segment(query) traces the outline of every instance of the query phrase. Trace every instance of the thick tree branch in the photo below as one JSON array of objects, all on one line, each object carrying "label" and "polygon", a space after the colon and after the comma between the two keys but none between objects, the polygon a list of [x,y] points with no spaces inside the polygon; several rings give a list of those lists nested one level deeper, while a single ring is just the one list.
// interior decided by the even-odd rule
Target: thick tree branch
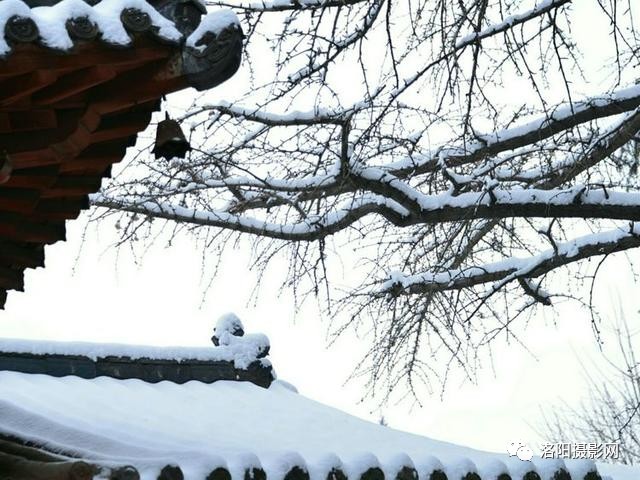
[{"label": "thick tree branch", "polygon": [[551,248],[533,257],[525,258],[510,258],[494,263],[476,267],[464,268],[437,273],[426,273],[410,276],[395,275],[381,286],[380,293],[391,293],[395,295],[420,294],[464,289],[498,281],[502,286],[506,281],[538,277],[558,268],[594,256],[605,255],[640,247],[640,226],[635,225],[625,230],[619,229],[582,236],[568,242],[559,243],[557,253]]},{"label": "thick tree branch", "polygon": [[186,224],[223,228],[242,233],[248,233],[274,239],[290,241],[315,241],[336,233],[348,227],[365,216],[375,213],[381,215],[393,224],[402,225],[407,212],[401,207],[394,204],[385,199],[372,196],[364,197],[343,206],[330,214],[321,216],[310,216],[302,222],[280,224],[236,215],[221,211],[206,211],[194,210],[165,203],[150,201],[136,203],[129,200],[105,197],[97,195],[92,196],[92,205],[137,214],[141,214],[151,218],[164,219]]},{"label": "thick tree branch", "polygon": [[584,123],[633,110],[640,106],[640,84],[620,90],[606,96],[594,97],[576,103],[572,106],[557,106],[548,117],[542,117],[519,126],[479,137],[477,141],[466,148],[458,147],[442,147],[435,154],[409,159],[386,166],[390,173],[402,177],[436,171],[443,166],[450,167],[460,166],[508,151],[534,144]]},{"label": "thick tree branch", "polygon": [[[538,168],[532,172],[499,177],[502,181],[515,181],[521,178],[526,179],[528,184],[535,184],[538,178],[538,188],[549,189],[562,185],[609,156],[631,140],[640,130],[640,109],[616,124],[594,142],[585,154],[569,161],[558,162],[558,168],[547,172]],[[351,182],[337,181],[336,177],[331,175],[299,179],[266,180],[260,185],[256,182],[248,182],[244,179],[230,179],[208,183],[207,186],[220,186],[224,184],[238,186],[243,182],[243,186],[259,186],[281,191],[286,189],[300,193],[299,199],[303,201],[353,192],[360,188],[364,188],[376,193],[383,193],[381,184],[363,179]],[[493,136],[497,142],[494,147],[490,143],[469,147],[476,152],[465,157],[460,155],[447,157],[448,153],[443,153],[447,164],[461,162],[464,157],[469,161],[474,158],[478,159],[485,155],[490,155],[490,151],[509,147],[510,142],[535,142],[549,133],[551,126],[543,127],[544,120],[537,120]],[[625,106],[640,106],[640,86],[620,91],[611,97],[620,99],[615,103],[609,103],[595,99],[583,102],[584,105],[596,105],[597,115],[612,115],[620,113],[619,109]],[[433,169],[437,169],[439,160],[407,160],[379,167],[389,177],[404,178]],[[270,197],[266,194],[235,205],[235,211],[239,212],[259,208],[269,208],[283,204],[281,200]],[[580,118],[577,111],[575,116],[567,117],[556,122],[575,122]],[[595,114],[592,109],[585,107],[582,116],[589,112]],[[559,123],[555,123],[553,129],[560,128]],[[518,149],[530,144],[517,145]],[[387,187],[386,194],[391,191]]]},{"label": "thick tree branch", "polygon": [[289,241],[313,241],[335,234],[371,214],[379,214],[395,226],[402,227],[419,224],[434,224],[472,219],[490,219],[523,217],[605,219],[640,221],[640,193],[587,191],[581,188],[560,191],[530,190],[502,191],[494,189],[492,197],[484,193],[471,193],[460,195],[425,196],[415,201],[407,209],[403,203],[391,200],[393,195],[366,195],[344,204],[335,211],[322,215],[310,216],[302,222],[278,224],[233,214],[225,211],[209,211],[195,210],[151,200],[136,202],[124,199],[111,198],[100,194],[91,196],[91,205],[189,224],[221,228]]}]

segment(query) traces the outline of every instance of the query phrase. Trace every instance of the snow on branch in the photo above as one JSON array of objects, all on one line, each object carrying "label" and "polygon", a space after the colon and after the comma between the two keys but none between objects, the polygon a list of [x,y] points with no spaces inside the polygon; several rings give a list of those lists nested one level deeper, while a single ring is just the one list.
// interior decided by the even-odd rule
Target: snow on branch
[{"label": "snow on branch", "polygon": [[[461,163],[463,156],[455,153],[458,149],[442,148],[439,160],[423,160],[418,156],[377,167],[361,168],[359,174],[341,178],[340,162],[335,162],[325,174],[296,178],[286,178],[235,176],[220,178],[198,175],[175,193],[185,193],[204,188],[215,188],[252,187],[263,191],[299,193],[299,200],[309,200],[329,195],[336,195],[354,192],[360,188],[392,198],[411,210],[410,202],[425,195],[400,180],[423,172],[430,165],[435,168],[442,158],[449,159],[444,163]],[[466,176],[458,176],[451,170],[445,169],[447,176],[458,184],[477,181],[494,172],[496,180],[507,182],[519,181],[545,189],[557,187],[570,180],[609,156],[628,142],[640,129],[640,112],[637,108],[613,124],[595,138],[587,148],[569,158],[554,161],[550,166],[541,165],[519,172],[501,166],[498,162],[491,160]],[[220,105],[208,107],[268,125],[288,126],[333,123],[343,126],[345,121],[343,116],[336,112],[322,112],[320,117],[314,118],[313,112],[295,112],[285,115],[252,112],[246,108]],[[259,195],[245,198],[234,206],[238,212],[259,208],[272,207],[288,203],[280,197],[268,198]],[[540,128],[546,121],[538,120],[521,127],[516,127],[502,134],[494,134],[496,141],[516,138],[520,133],[532,138],[539,138],[543,136],[541,132],[531,128]],[[481,143],[468,148],[473,152],[466,159],[487,155],[490,149],[498,150],[490,143]],[[632,91],[636,96],[632,102],[640,102],[640,87],[623,90],[611,98],[630,99]],[[595,99],[584,103],[592,105],[605,104],[602,100]],[[518,154],[535,154],[538,150],[533,147]],[[477,197],[466,206],[480,204]],[[496,218],[510,215],[496,213]],[[593,217],[584,210],[585,217]],[[554,216],[550,213],[542,216]]]},{"label": "snow on branch", "polygon": [[190,115],[198,114],[202,111],[214,111],[221,114],[244,119],[248,121],[255,122],[271,126],[289,126],[330,124],[341,125],[345,122],[357,107],[340,111],[332,111],[328,109],[316,109],[312,111],[290,111],[285,114],[279,114],[261,111],[258,107],[245,107],[232,104],[228,102],[222,102],[217,104],[204,105],[196,112],[191,113]]},{"label": "snow on branch", "polygon": [[396,176],[405,176],[411,174],[418,174],[434,171],[443,166],[454,167],[474,162],[486,157],[534,144],[584,123],[633,110],[640,106],[640,84],[613,92],[610,94],[589,98],[570,105],[561,105],[552,110],[549,114],[516,127],[506,129],[489,134],[477,135],[477,141],[466,146],[442,147],[434,154],[413,157],[384,166]]},{"label": "snow on branch", "polygon": [[497,34],[502,33],[530,20],[539,17],[572,1],[573,0],[546,0],[537,4],[535,7],[528,11],[509,16],[502,21],[485,28],[481,31],[472,33],[459,40],[456,44],[456,49],[460,49],[479,41]]},{"label": "snow on branch", "polygon": [[423,294],[429,292],[438,292],[463,289],[489,283],[495,283],[492,288],[496,291],[508,282],[521,278],[526,279],[538,277],[560,267],[594,256],[605,255],[623,251],[640,246],[640,225],[633,223],[626,229],[620,228],[579,237],[567,242],[558,243],[556,248],[546,250],[537,255],[526,258],[509,258],[494,263],[440,272],[425,272],[420,274],[406,276],[396,273],[391,275],[389,280],[385,281],[380,288],[379,293],[398,295],[409,294]]},{"label": "snow on branch", "polygon": [[[640,194],[605,190],[586,191],[586,186],[565,190],[507,190],[495,189],[490,192],[470,193],[455,196],[450,193],[430,196],[417,194],[409,206],[403,201],[411,196],[412,190],[408,189],[401,196],[389,195],[366,194],[345,203],[334,211],[321,215],[308,216],[303,221],[279,224],[222,211],[202,211],[150,200],[137,202],[97,194],[90,197],[93,206],[104,207],[189,224],[221,228],[288,241],[314,241],[337,233],[368,215],[375,214],[380,215],[396,226],[405,227],[410,225],[460,221],[468,218],[487,219],[525,217],[610,219],[640,221]],[[385,191],[384,186],[376,191]]]},{"label": "snow on branch", "polygon": [[367,1],[365,0],[265,0],[249,2],[229,2],[213,0],[207,0],[207,5],[221,6],[235,8],[242,10],[254,12],[275,12],[312,10],[328,8],[342,7]]},{"label": "snow on branch", "polygon": [[95,194],[91,198],[92,205],[118,210],[181,223],[212,227],[223,228],[243,233],[265,236],[269,238],[290,241],[314,241],[336,233],[348,227],[365,216],[374,213],[381,215],[393,223],[402,224],[402,219],[408,214],[404,208],[387,199],[373,195],[368,195],[355,199],[327,214],[318,216],[310,216],[302,221],[289,223],[275,223],[244,216],[236,215],[223,211],[202,211],[154,201],[133,202],[123,199],[105,197],[100,194]]},{"label": "snow on branch", "polygon": [[[638,64],[637,28],[632,19],[640,16],[636,3],[629,2],[629,15],[620,15],[611,2],[600,2],[597,12],[605,28],[591,28],[588,38],[602,46],[601,52],[584,43],[584,3],[565,0],[498,0],[486,2],[318,0],[210,1],[235,8],[246,34],[244,63],[228,90],[217,90],[175,117],[189,123],[192,152],[184,159],[155,159],[142,152],[98,195],[90,197],[98,218],[114,213],[122,240],[156,239],[159,230],[172,236],[192,235],[208,260],[250,238],[255,261],[250,266],[262,273],[274,262],[286,262],[284,286],[293,288],[297,298],[324,296],[329,316],[345,328],[365,324],[375,336],[369,368],[377,380],[389,374],[389,389],[406,379],[428,381],[449,375],[435,368],[433,359],[452,361],[470,375],[477,354],[502,332],[517,333],[516,322],[537,308],[549,307],[559,295],[591,310],[591,294],[582,288],[597,277],[587,259],[638,247],[640,215],[640,88],[633,66]],[[569,281],[553,282],[573,265],[576,273]],[[336,301],[336,286],[346,283],[344,297]],[[624,221],[634,227],[606,231]],[[403,271],[388,279],[387,271]]]}]

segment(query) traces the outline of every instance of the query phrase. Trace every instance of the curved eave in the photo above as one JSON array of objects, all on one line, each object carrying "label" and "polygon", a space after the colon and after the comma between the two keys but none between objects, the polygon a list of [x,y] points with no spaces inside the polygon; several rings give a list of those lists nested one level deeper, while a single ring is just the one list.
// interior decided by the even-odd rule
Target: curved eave
[{"label": "curved eave", "polygon": [[[88,205],[88,195],[100,189],[102,179],[110,175],[112,165],[123,158],[127,148],[135,143],[137,134],[148,126],[152,113],[158,109],[163,95],[191,86],[202,90],[219,84],[237,70],[241,53],[241,30],[234,24],[215,35],[207,35],[204,53],[198,52],[197,63],[190,60],[193,50],[184,46],[184,42],[170,42],[158,36],[150,24],[144,32],[128,30],[131,41],[127,46],[115,46],[101,40],[100,35],[91,40],[75,40],[72,48],[62,51],[48,48],[37,40],[11,44],[11,49],[0,61],[0,183],[0,231],[0,307],[4,306],[8,290],[24,290],[24,269],[44,266],[44,246],[65,239],[65,222],[78,216]],[[217,40],[228,30],[224,43]]]}]

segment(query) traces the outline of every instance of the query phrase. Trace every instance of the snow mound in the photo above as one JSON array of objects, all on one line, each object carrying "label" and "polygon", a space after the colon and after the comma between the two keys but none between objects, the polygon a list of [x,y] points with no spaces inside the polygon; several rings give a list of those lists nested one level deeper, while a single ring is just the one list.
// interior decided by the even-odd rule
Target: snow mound
[{"label": "snow mound", "polygon": [[214,330],[214,335],[212,339],[215,345],[228,345],[233,342],[232,337],[242,337],[244,334],[244,327],[240,319],[233,313],[227,313],[219,318]]},{"label": "snow mound", "polygon": [[197,50],[203,50],[206,46],[198,46],[198,42],[208,33],[212,33],[217,35],[224,29],[233,25],[240,25],[239,19],[233,11],[228,9],[220,9],[209,13],[201,19],[199,26],[192,32],[186,40],[186,45]]}]

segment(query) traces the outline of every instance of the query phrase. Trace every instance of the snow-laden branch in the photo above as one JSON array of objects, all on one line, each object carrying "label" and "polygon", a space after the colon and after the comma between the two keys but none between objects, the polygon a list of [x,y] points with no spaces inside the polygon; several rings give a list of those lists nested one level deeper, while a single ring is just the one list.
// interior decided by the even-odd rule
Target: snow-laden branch
[{"label": "snow-laden branch", "polygon": [[266,0],[246,2],[241,1],[235,2],[231,2],[211,0],[207,0],[207,5],[218,6],[229,8],[234,8],[252,12],[279,12],[290,11],[313,10],[348,6],[353,5],[367,1],[368,0]]},{"label": "snow-laden branch", "polygon": [[228,115],[237,118],[270,126],[288,126],[321,125],[329,124],[342,125],[359,106],[356,106],[338,111],[318,108],[310,111],[290,111],[284,114],[263,111],[256,107],[234,105],[228,102],[221,102],[216,104],[204,105],[196,111],[190,112],[188,116],[196,115],[204,111],[214,111],[224,115]]},{"label": "snow-laden branch", "polygon": [[[577,186],[570,189],[556,190],[523,189],[507,190],[496,188],[481,192],[472,192],[454,195],[449,192],[436,195],[419,195],[413,196],[414,190],[408,189],[396,196],[381,188],[374,193],[388,193],[383,198],[392,198],[413,212],[411,223],[433,223],[459,221],[471,218],[481,219],[526,217],[551,218],[617,219],[621,220],[640,221],[640,193],[630,193],[600,189],[589,191],[583,186]],[[420,209],[412,210],[402,199],[407,199]]]},{"label": "snow-laden branch", "polygon": [[395,175],[401,177],[435,171],[441,168],[460,166],[508,151],[534,144],[587,122],[616,115],[636,109],[640,106],[640,84],[615,91],[610,94],[588,98],[570,105],[558,106],[547,115],[518,126],[506,129],[489,134],[479,135],[476,141],[466,146],[442,147],[435,154],[419,155],[386,165],[385,168]]},{"label": "snow-laden branch", "polygon": [[[441,163],[458,165],[508,150],[526,146],[559,132],[561,128],[569,128],[594,118],[619,114],[624,109],[636,109],[610,127],[594,141],[584,154],[565,161],[558,161],[556,169],[537,168],[531,171],[516,174],[503,168],[498,172],[497,180],[525,180],[529,183],[554,176],[549,187],[560,185],[607,157],[629,141],[640,129],[640,85],[617,91],[607,97],[595,97],[575,104],[572,114],[569,106],[561,106],[548,118],[541,118],[499,133],[481,136],[482,140],[468,147],[466,155],[462,154],[463,148],[443,148],[434,156],[417,156],[380,167],[379,177],[388,176],[402,178],[440,168]],[[312,190],[303,198],[307,199],[318,198],[330,190],[332,195],[351,192],[364,184],[337,182],[334,174],[297,179],[267,179],[263,182],[248,182],[244,177],[209,183],[210,186],[223,184],[268,187],[281,191],[287,189],[291,191]],[[245,203],[243,208],[248,209],[263,206],[274,206],[280,202],[258,199]],[[384,193],[371,181],[368,186],[377,193]],[[377,175],[376,170],[370,169],[369,177]],[[480,177],[483,172],[477,172],[472,177]],[[300,120],[309,118],[307,112]],[[388,186],[381,185],[390,193]]]},{"label": "snow-laden branch", "polygon": [[438,292],[463,289],[489,283],[498,282],[491,287],[496,290],[507,282],[521,278],[533,278],[538,277],[558,268],[590,257],[615,253],[640,246],[640,225],[632,224],[627,229],[620,228],[579,237],[567,242],[557,243],[556,248],[546,250],[537,255],[526,258],[508,258],[494,263],[439,272],[426,272],[415,275],[404,275],[400,273],[394,273],[381,286],[379,292],[385,294],[423,294],[429,292]]},{"label": "snow-laden branch", "polygon": [[[469,182],[479,180],[493,171],[497,181],[519,181],[545,189],[551,189],[564,184],[609,156],[635,136],[640,129],[640,85],[617,91],[608,97],[596,97],[577,103],[572,115],[568,106],[559,107],[551,117],[546,119],[541,118],[496,134],[480,137],[487,140],[467,147],[468,155],[462,155],[463,148],[442,148],[434,155],[415,155],[404,160],[364,169],[361,174],[350,179],[340,178],[340,167],[337,163],[325,174],[296,178],[287,178],[232,176],[225,179],[200,177],[175,193],[185,193],[204,188],[239,187],[253,187],[264,191],[264,195],[256,195],[235,205],[237,212],[260,208],[268,208],[289,203],[281,197],[270,196],[268,191],[298,193],[298,200],[303,201],[349,193],[362,189],[389,196],[410,208],[405,199],[423,195],[400,180],[428,171],[440,169],[442,164],[460,164],[499,153],[501,149],[517,148],[523,142],[521,154],[534,154],[537,150],[529,141],[533,143],[560,128],[559,123],[569,128],[587,120],[585,115],[606,116],[619,114],[622,108],[636,108],[611,125],[578,154],[574,154],[569,158],[557,160],[550,166],[534,167],[522,172],[514,172],[511,168],[497,167],[498,163],[492,160],[475,169],[470,175],[459,177],[451,170],[444,169],[448,175],[460,182]],[[263,123],[299,125],[314,121],[312,112],[296,112],[280,116],[269,113],[252,113],[243,107],[230,107],[235,115],[256,115],[255,120]],[[343,118],[339,113],[326,111],[318,121],[329,123],[340,123]]]},{"label": "snow-laden branch", "polygon": [[378,214],[395,224],[401,225],[408,213],[404,208],[387,199],[373,195],[366,195],[346,203],[333,211],[324,215],[309,216],[303,220],[290,223],[276,223],[234,214],[224,211],[208,211],[191,209],[167,203],[147,200],[138,202],[96,194],[89,197],[93,206],[102,207],[186,224],[223,228],[242,233],[247,233],[285,241],[312,241],[321,239],[343,230],[369,214]]},{"label": "snow-laden branch", "polygon": [[[579,153],[575,153],[569,156],[555,160],[549,165],[543,165],[532,167],[520,172],[515,173],[510,167],[498,167],[493,160],[473,171],[471,175],[467,176],[469,181],[481,179],[489,173],[493,171],[496,180],[506,182],[521,182],[547,188],[561,185],[602,161],[631,140],[640,130],[640,107],[625,114],[593,139],[587,146],[582,148]],[[535,153],[535,149],[519,152],[524,155]]]},{"label": "snow-laden branch", "polygon": [[[276,258],[290,262],[285,284],[301,291],[332,296],[332,266],[346,246],[351,253],[337,260],[354,263],[342,309],[351,324],[375,321],[377,372],[406,364],[410,376],[420,361],[430,363],[444,349],[468,366],[465,354],[489,343],[532,306],[546,306],[556,294],[582,301],[575,281],[550,286],[547,272],[587,258],[638,246],[638,227],[572,240],[576,230],[600,231],[615,221],[640,223],[640,86],[632,69],[639,59],[631,12],[640,7],[629,1],[629,15],[621,16],[611,2],[600,2],[598,11],[611,29],[593,29],[592,34],[614,60],[601,58],[575,34],[574,25],[584,26],[581,3],[568,0],[531,0],[524,10],[522,0],[483,2],[316,0],[222,0],[211,4],[232,4],[241,10],[247,56],[232,89],[193,106],[182,116],[190,121],[193,150],[186,159],[152,159],[141,154],[124,173],[90,201],[95,205],[124,213],[117,226],[123,239],[152,237],[158,228],[173,236],[185,231],[216,252],[246,233],[255,239],[256,269],[263,271]],[[392,268],[403,272],[381,290],[368,288],[372,278],[383,278]],[[592,281],[593,268],[575,270],[578,282]],[[182,224],[174,231],[154,217]],[[400,359],[388,349],[408,354]],[[584,97],[587,89],[601,94]],[[398,337],[398,329],[413,333]]]},{"label": "snow-laden branch", "polygon": [[[494,189],[490,191],[457,195],[449,193],[437,195],[420,195],[411,199],[411,205],[394,200],[389,195],[367,194],[345,203],[335,210],[322,215],[310,216],[300,222],[277,224],[224,211],[203,211],[178,206],[165,202],[146,200],[137,202],[98,194],[91,196],[91,205],[189,224],[221,228],[289,241],[314,241],[337,233],[368,215],[377,214],[399,227],[420,224],[433,224],[466,220],[470,218],[480,219],[513,218],[522,217],[608,219],[640,221],[640,194],[604,190],[586,191],[585,187],[564,190],[508,190]],[[409,190],[404,193],[404,201],[411,197],[413,191]]]},{"label": "snow-laden branch", "polygon": [[545,0],[536,5],[535,7],[528,11],[513,15],[506,18],[501,22],[495,24],[485,28],[479,32],[474,32],[460,39],[456,44],[456,49],[461,49],[474,43],[497,34],[505,32],[532,19],[539,17],[563,5],[571,2],[573,0]]}]

